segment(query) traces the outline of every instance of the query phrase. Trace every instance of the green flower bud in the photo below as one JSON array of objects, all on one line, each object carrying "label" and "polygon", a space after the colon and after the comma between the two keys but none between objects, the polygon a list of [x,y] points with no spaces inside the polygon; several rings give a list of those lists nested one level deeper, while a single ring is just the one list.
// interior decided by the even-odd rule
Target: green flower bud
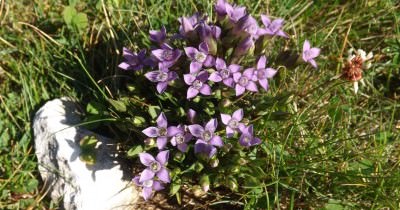
[{"label": "green flower bud", "polygon": [[174,158],[175,161],[181,163],[185,158],[186,157],[184,153],[180,152],[176,152],[178,153],[175,153]]}]

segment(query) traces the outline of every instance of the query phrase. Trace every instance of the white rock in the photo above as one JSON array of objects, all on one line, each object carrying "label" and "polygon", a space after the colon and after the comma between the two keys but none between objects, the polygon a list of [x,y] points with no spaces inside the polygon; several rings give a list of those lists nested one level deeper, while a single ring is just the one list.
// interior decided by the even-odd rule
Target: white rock
[{"label": "white rock", "polygon": [[[120,164],[116,161],[114,156],[111,151],[115,150],[111,140],[74,125],[80,123],[80,117],[78,113],[76,104],[72,100],[65,98],[52,100],[48,102],[36,113],[33,124],[36,153],[39,164],[39,171],[53,201],[61,201],[61,206],[66,209],[93,210],[111,210],[134,209],[134,204],[138,201],[139,193],[131,183],[129,179],[123,179],[124,172]],[[80,160],[79,155],[81,151],[79,145],[79,140],[88,135],[95,135],[99,141],[96,157],[96,163],[88,167],[85,163]]]}]

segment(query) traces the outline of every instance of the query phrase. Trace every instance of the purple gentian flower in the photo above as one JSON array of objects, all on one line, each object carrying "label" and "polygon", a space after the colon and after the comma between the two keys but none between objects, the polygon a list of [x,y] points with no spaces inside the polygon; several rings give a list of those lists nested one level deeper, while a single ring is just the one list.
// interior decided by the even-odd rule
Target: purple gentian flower
[{"label": "purple gentian flower", "polygon": [[227,14],[226,10],[226,6],[225,5],[227,4],[225,0],[218,0],[216,4],[215,5],[215,10],[218,16],[222,17],[226,15]]},{"label": "purple gentian flower", "polygon": [[215,55],[217,52],[217,41],[219,38],[221,34],[221,28],[217,26],[213,25],[211,25],[211,26],[203,22],[199,24],[198,31],[201,40],[207,44],[208,49],[208,53],[211,54]]},{"label": "purple gentian flower", "polygon": [[317,64],[315,60],[313,59],[320,55],[320,48],[311,48],[310,44],[311,43],[307,40],[306,39],[303,45],[303,48],[302,57],[305,62],[309,62],[314,68],[317,68]]},{"label": "purple gentian flower", "polygon": [[199,50],[193,47],[188,47],[184,48],[185,51],[187,56],[191,59],[190,68],[190,73],[195,73],[199,71],[203,65],[207,67],[210,67],[214,65],[215,61],[213,57],[214,56],[209,55],[209,49],[207,43],[203,42],[199,44]]},{"label": "purple gentian flower", "polygon": [[146,200],[151,199],[153,196],[153,190],[155,191],[159,191],[164,189],[164,188],[163,184],[159,181],[154,180],[152,179],[144,181],[139,181],[141,177],[137,176],[135,177],[134,177],[132,181],[138,186],[142,187],[142,195],[145,201]]},{"label": "purple gentian flower", "polygon": [[177,60],[178,60],[182,53],[181,51],[177,49],[173,49],[173,48],[165,44],[163,44],[161,49],[157,49],[152,51],[152,55],[160,62],[162,62],[165,67],[168,68],[175,64]]},{"label": "purple gentian flower", "polygon": [[202,19],[198,12],[193,15],[194,16],[188,17],[184,17],[178,18],[178,20],[180,23],[179,32],[183,37],[187,37],[191,35],[194,31],[198,24],[198,23],[202,21]]},{"label": "purple gentian flower", "polygon": [[248,36],[240,42],[236,48],[235,47],[234,55],[238,57],[243,55],[247,54],[249,50],[253,47],[254,47],[254,38],[252,36]]},{"label": "purple gentian flower", "polygon": [[156,158],[149,154],[144,152],[143,153],[139,153],[139,156],[140,162],[144,165],[148,167],[142,171],[139,181],[139,182],[143,182],[148,180],[152,180],[156,175],[159,180],[160,180],[166,183],[170,183],[170,177],[169,172],[166,168],[165,165],[167,164],[169,157],[169,150],[164,150],[166,151],[162,151],[157,154]]},{"label": "purple gentian flower", "polygon": [[186,152],[188,147],[187,143],[192,139],[192,135],[189,133],[185,132],[184,126],[180,125],[174,128],[176,128],[176,132],[173,136],[171,140],[171,144],[174,146],[175,146],[182,152]]},{"label": "purple gentian flower", "polygon": [[214,147],[221,147],[223,146],[223,142],[220,136],[216,135],[215,132],[218,125],[218,123],[216,119],[212,119],[205,125],[204,129],[201,125],[196,124],[188,126],[190,133],[194,136],[198,138],[198,139],[195,144],[195,153],[200,153],[207,154],[210,159],[216,152],[216,148]]},{"label": "purple gentian flower", "polygon": [[235,131],[239,131],[244,128],[244,124],[240,122],[243,118],[243,109],[238,109],[231,115],[233,116],[226,114],[221,114],[221,119],[223,124],[227,125],[226,128],[226,133],[228,138],[232,137]]},{"label": "purple gentian flower", "polygon": [[242,134],[239,140],[240,145],[247,147],[260,144],[261,142],[262,141],[258,138],[253,136],[253,125],[251,125],[242,129],[241,130]]},{"label": "purple gentian flower", "polygon": [[237,72],[233,74],[233,78],[236,84],[235,86],[236,96],[242,95],[245,91],[246,89],[250,91],[256,92],[258,91],[256,83],[252,80],[254,69],[252,68],[247,68],[242,74],[241,72]]},{"label": "purple gentian flower", "polygon": [[280,29],[283,27],[284,20],[279,18],[274,20],[271,22],[270,18],[264,15],[261,15],[261,19],[265,27],[265,28],[260,29],[258,32],[259,36],[260,35],[281,36],[282,37],[288,38],[288,35]]},{"label": "purple gentian flower", "polygon": [[146,58],[146,51],[145,49],[141,50],[138,54],[134,53],[128,49],[124,47],[123,50],[123,56],[125,60],[125,61],[118,65],[118,67],[124,70],[134,70],[134,71],[142,69],[145,65],[150,65],[150,61],[151,62],[149,58]]},{"label": "purple gentian flower", "polygon": [[210,74],[209,80],[214,82],[218,82],[222,81],[225,85],[229,87],[233,87],[234,86],[234,82],[232,77],[233,73],[239,72],[241,67],[242,66],[240,66],[236,64],[232,64],[227,67],[226,64],[226,63],[223,59],[219,58],[217,58],[215,67],[218,70]]},{"label": "purple gentian flower", "polygon": [[161,45],[165,42],[166,38],[166,29],[163,25],[160,30],[161,31],[152,30],[149,32],[150,36],[150,40],[157,43]]},{"label": "purple gentian flower", "polygon": [[159,94],[163,93],[166,89],[168,85],[169,82],[176,79],[178,76],[178,74],[177,73],[173,71],[169,71],[168,68],[163,65],[163,63],[159,63],[159,70],[149,72],[145,74],[145,77],[151,81],[152,82],[157,82],[157,86],[156,87]]},{"label": "purple gentian flower", "polygon": [[167,138],[172,136],[173,132],[174,134],[174,129],[171,125],[171,127],[167,127],[168,125],[167,119],[164,113],[162,112],[158,117],[156,121],[157,123],[157,127],[149,127],[145,129],[142,131],[146,136],[154,138],[157,137],[157,148],[161,150],[165,148],[167,143]]},{"label": "purple gentian flower", "polygon": [[204,95],[211,95],[211,87],[206,83],[208,79],[208,72],[206,71],[200,71],[199,73],[195,74],[185,74],[184,76],[184,80],[186,84],[190,85],[187,92],[187,100],[196,96],[200,93]]},{"label": "purple gentian flower", "polygon": [[249,14],[247,14],[238,21],[233,31],[234,34],[245,36],[245,35],[249,35],[257,39],[258,37],[257,32],[258,34],[258,24],[255,18],[254,18]]},{"label": "purple gentian flower", "polygon": [[261,86],[267,91],[268,89],[268,82],[267,78],[272,78],[277,72],[275,69],[271,68],[265,68],[266,66],[266,62],[267,60],[265,56],[261,56],[258,61],[257,65],[257,69],[254,71],[253,80],[254,81],[258,81]]},{"label": "purple gentian flower", "polygon": [[246,7],[242,7],[234,5],[228,4],[230,3],[225,3],[225,9],[229,19],[234,23],[238,22],[240,18],[244,17],[246,14]]}]

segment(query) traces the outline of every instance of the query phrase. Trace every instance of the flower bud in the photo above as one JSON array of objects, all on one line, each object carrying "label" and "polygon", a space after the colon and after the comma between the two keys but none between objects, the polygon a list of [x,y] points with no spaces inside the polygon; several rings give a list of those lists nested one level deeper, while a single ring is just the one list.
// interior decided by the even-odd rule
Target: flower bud
[{"label": "flower bud", "polygon": [[200,184],[204,192],[207,192],[209,190],[210,184],[209,176],[207,175],[203,175],[200,179]]},{"label": "flower bud", "polygon": [[239,164],[242,165],[246,165],[248,162],[249,161],[243,158],[240,158],[238,161]]},{"label": "flower bud", "polygon": [[144,141],[145,145],[151,147],[155,145],[155,139],[153,138],[146,138]]},{"label": "flower bud", "polygon": [[144,123],[145,123],[145,119],[143,117],[139,116],[134,116],[133,121],[133,125],[137,127],[143,127]]},{"label": "flower bud", "polygon": [[213,158],[210,162],[210,166],[213,168],[217,167],[219,164],[219,159],[215,158]]},{"label": "flower bud", "polygon": [[230,106],[232,103],[232,101],[228,99],[223,99],[220,103],[221,106],[225,108]]},{"label": "flower bud", "polygon": [[231,143],[228,143],[224,144],[224,146],[222,148],[223,151],[227,153],[228,152],[232,149],[233,145]]},{"label": "flower bud", "polygon": [[238,189],[238,184],[236,180],[237,179],[232,178],[228,178],[227,182],[227,186],[233,191],[237,191]]},{"label": "flower bud", "polygon": [[175,152],[174,159],[175,161],[181,163],[185,158],[185,154],[181,152],[177,152],[176,154]]}]

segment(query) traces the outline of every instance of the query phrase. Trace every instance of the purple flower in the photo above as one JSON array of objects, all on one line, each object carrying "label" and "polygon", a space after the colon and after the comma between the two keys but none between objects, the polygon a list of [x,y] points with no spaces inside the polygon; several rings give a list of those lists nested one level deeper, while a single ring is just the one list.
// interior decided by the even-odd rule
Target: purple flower
[{"label": "purple flower", "polygon": [[138,186],[142,187],[142,195],[145,201],[146,200],[151,199],[153,196],[153,190],[155,191],[159,191],[164,189],[164,188],[163,184],[159,181],[154,180],[152,179],[144,181],[139,181],[141,177],[137,176],[135,177],[134,177],[132,181]]},{"label": "purple flower", "polygon": [[271,22],[270,18],[264,15],[261,15],[261,19],[265,27],[265,28],[260,29],[258,32],[259,35],[264,35],[279,36],[283,37],[288,38],[288,35],[280,29],[283,27],[284,20],[279,18],[274,20]]},{"label": "purple flower", "polygon": [[195,74],[185,74],[184,76],[184,80],[186,84],[190,85],[190,86],[187,91],[187,100],[196,96],[200,93],[204,95],[211,95],[211,87],[206,83],[208,79],[208,72],[206,71],[201,71]]},{"label": "purple flower", "polygon": [[311,43],[307,40],[306,39],[303,45],[303,48],[302,57],[305,62],[309,62],[314,68],[317,68],[317,64],[315,60],[313,59],[320,55],[320,48],[311,48],[310,44]]},{"label": "purple flower", "polygon": [[226,64],[226,63],[223,59],[217,58],[215,67],[218,70],[210,74],[209,80],[215,82],[220,82],[222,81],[225,85],[229,87],[233,87],[234,86],[234,82],[232,77],[233,73],[239,72],[241,67],[242,66],[240,66],[236,64],[232,64],[227,67]]},{"label": "purple flower", "polygon": [[152,82],[157,82],[157,90],[159,94],[163,93],[166,89],[168,85],[169,82],[176,79],[178,77],[177,73],[173,71],[169,71],[168,68],[163,65],[163,63],[159,63],[159,70],[149,72],[145,74],[145,77],[151,81]]},{"label": "purple flower", "polygon": [[194,123],[196,115],[196,111],[192,109],[189,109],[187,112],[188,121],[191,123]]},{"label": "purple flower", "polygon": [[268,82],[267,78],[272,78],[277,72],[275,69],[271,68],[265,68],[266,66],[266,60],[267,60],[265,56],[261,56],[258,61],[257,65],[257,69],[254,72],[253,77],[253,81],[258,81],[261,86],[267,91],[268,89]]},{"label": "purple flower", "polygon": [[244,55],[253,47],[254,47],[254,40],[252,36],[249,36],[247,37],[241,41],[235,49],[234,55],[238,57]]},{"label": "purple flower", "polygon": [[197,13],[190,17],[184,17],[178,18],[178,20],[180,23],[179,32],[183,37],[187,37],[191,35],[194,31],[200,21],[202,21],[202,20],[201,16]]},{"label": "purple flower", "polygon": [[197,124],[191,125],[188,126],[190,133],[194,136],[198,138],[198,139],[195,144],[195,153],[200,153],[207,154],[210,159],[216,152],[216,148],[214,147],[221,147],[223,146],[223,142],[220,136],[216,135],[215,132],[218,125],[218,123],[216,119],[211,119],[205,126],[204,128],[201,126]]},{"label": "purple flower", "polygon": [[203,22],[199,24],[198,31],[201,40],[207,44],[208,49],[208,53],[215,55],[217,52],[217,41],[219,38],[221,34],[221,28],[217,26],[213,25],[211,25],[211,26]]},{"label": "purple flower", "polygon": [[226,6],[225,5],[227,4],[225,0],[218,0],[216,4],[215,5],[215,10],[218,16],[222,16],[221,17],[226,15],[227,14],[226,10]]},{"label": "purple flower", "polygon": [[253,125],[249,125],[251,126],[246,127],[241,130],[242,134],[239,140],[240,145],[247,147],[260,144],[261,142],[262,141],[258,138],[253,136]]},{"label": "purple flower", "polygon": [[182,53],[181,51],[177,49],[173,49],[173,48],[165,44],[163,44],[162,49],[157,49],[152,51],[152,55],[160,62],[162,62],[165,67],[168,68],[175,64],[176,61],[178,60]]},{"label": "purple flower", "polygon": [[243,75],[241,72],[237,72],[233,74],[233,78],[236,84],[235,86],[236,96],[242,95],[245,91],[246,89],[250,91],[256,92],[258,91],[256,83],[252,80],[254,69],[252,68],[247,68],[243,73]]},{"label": "purple flower", "polygon": [[232,33],[243,36],[249,35],[255,38],[258,38],[258,24],[256,20],[249,14],[247,14],[238,21]]},{"label": "purple flower", "polygon": [[167,127],[168,125],[167,119],[164,113],[162,112],[158,117],[156,121],[157,121],[157,127],[149,127],[145,129],[142,131],[146,136],[154,138],[157,137],[157,148],[161,150],[165,148],[167,143],[167,138],[172,136],[174,132],[174,128],[171,126],[172,127]]},{"label": "purple flower", "polygon": [[161,29],[159,30],[161,31],[152,30],[149,32],[150,36],[150,40],[157,43],[161,45],[162,44],[165,42],[166,38],[166,29],[163,25]]},{"label": "purple flower", "polygon": [[230,21],[232,21],[234,23],[238,22],[240,18],[244,17],[246,14],[246,9],[245,7],[241,7],[234,5],[228,4],[230,3],[225,3],[225,9],[228,17]]},{"label": "purple flower", "polygon": [[180,125],[179,125],[173,129],[176,129],[176,131],[171,140],[171,143],[172,145],[177,147],[181,152],[186,152],[188,147],[187,143],[192,139],[192,135],[189,133],[185,132],[184,126]]},{"label": "purple flower", "polygon": [[150,59],[148,58],[146,58],[146,51],[145,49],[141,50],[138,54],[134,53],[128,49],[124,47],[123,50],[123,56],[125,60],[125,61],[120,64],[119,65],[118,67],[124,70],[134,70],[134,71],[142,69],[145,65],[150,65],[151,63]]},{"label": "purple flower", "polygon": [[208,45],[204,42],[202,42],[199,46],[199,50],[193,47],[188,47],[184,48],[185,51],[187,56],[191,59],[190,69],[190,73],[195,73],[199,71],[203,65],[207,67],[209,67],[213,66],[215,62],[214,58],[210,55],[209,54],[209,50]]},{"label": "purple flower", "polygon": [[238,109],[231,115],[233,116],[226,114],[221,114],[221,119],[224,125],[227,125],[226,129],[226,133],[228,138],[232,137],[235,131],[240,131],[243,127],[244,129],[244,124],[239,122],[243,119],[243,109]]},{"label": "purple flower", "polygon": [[148,180],[152,180],[155,176],[160,180],[166,183],[170,183],[170,177],[169,172],[166,168],[165,165],[167,164],[169,157],[169,150],[164,150],[166,151],[162,151],[157,154],[156,158],[155,158],[151,155],[147,153],[139,153],[139,156],[140,162],[144,165],[148,167],[142,171],[139,181],[139,182],[143,182]]}]

